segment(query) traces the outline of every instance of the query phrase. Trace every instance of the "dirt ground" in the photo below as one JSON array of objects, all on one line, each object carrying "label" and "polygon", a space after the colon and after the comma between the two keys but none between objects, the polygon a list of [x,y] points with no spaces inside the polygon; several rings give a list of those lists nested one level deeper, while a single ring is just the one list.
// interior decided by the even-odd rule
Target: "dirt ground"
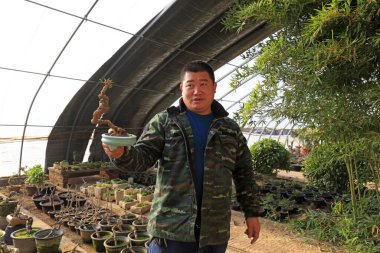
[{"label": "dirt ground", "polygon": [[[227,253],[240,253],[244,252],[261,253],[309,253],[332,252],[343,252],[330,245],[310,239],[301,237],[292,231],[284,224],[271,221],[267,219],[261,218],[261,231],[259,240],[255,244],[251,245],[249,240],[244,233],[245,229],[244,218],[243,213],[234,211],[233,210],[231,222],[231,238],[228,244]],[[30,196],[24,194],[20,194],[24,213],[34,218],[34,226],[48,228],[54,225],[55,221],[45,214],[40,210],[36,208]],[[81,237],[67,227],[61,225],[65,232],[61,245],[62,253],[72,249],[79,243],[77,249],[83,252],[95,252],[90,244],[82,244]],[[124,211],[116,205],[113,205],[113,211],[117,214],[121,215]],[[6,188],[0,188],[0,194],[7,195]],[[103,202],[104,207],[106,202]]]}]

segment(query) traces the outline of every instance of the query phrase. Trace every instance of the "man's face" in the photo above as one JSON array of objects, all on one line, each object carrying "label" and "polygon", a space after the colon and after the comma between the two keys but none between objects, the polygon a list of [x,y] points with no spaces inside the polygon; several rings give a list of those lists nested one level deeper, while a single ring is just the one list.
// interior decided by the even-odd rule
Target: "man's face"
[{"label": "man's face", "polygon": [[214,95],[216,90],[216,83],[213,83],[208,73],[206,72],[186,72],[180,85],[180,89],[182,93],[183,100],[187,108],[193,112],[202,115],[206,115],[211,113],[211,105],[214,99]]}]

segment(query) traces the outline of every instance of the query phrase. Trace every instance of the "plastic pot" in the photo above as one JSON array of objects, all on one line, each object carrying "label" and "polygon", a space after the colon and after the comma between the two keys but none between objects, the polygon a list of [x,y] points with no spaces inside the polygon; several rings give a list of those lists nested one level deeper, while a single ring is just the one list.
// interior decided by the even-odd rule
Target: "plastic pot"
[{"label": "plastic pot", "polygon": [[91,234],[95,232],[95,230],[93,226],[91,225],[81,225],[79,226],[80,234],[81,238],[84,243],[91,243],[92,241]]},{"label": "plastic pot", "polygon": [[[113,236],[113,233],[109,231],[99,231],[91,234],[91,238],[93,247],[96,252],[106,252],[106,250],[104,246],[104,241]],[[99,234],[99,238],[98,236]]]},{"label": "plastic pot", "polygon": [[[105,240],[103,245],[104,245],[105,248],[107,253],[120,253],[123,249],[127,248],[128,244],[128,238],[123,236],[118,236],[116,237],[111,237]],[[116,242],[115,244],[115,240],[116,238]]]},{"label": "plastic pot", "polygon": [[144,247],[140,246],[132,246],[132,250],[128,249],[130,248],[123,249],[120,253],[147,253],[148,251],[148,249]]},{"label": "plastic pot", "polygon": [[146,232],[135,232],[137,233],[131,232],[128,236],[128,238],[131,242],[133,247],[134,246],[142,246],[144,247],[146,242],[149,241],[149,234]]},{"label": "plastic pot", "polygon": [[138,231],[147,231],[148,219],[144,218],[140,219],[138,219],[133,221],[132,224],[136,229]]},{"label": "plastic pot", "polygon": [[34,234],[43,229],[39,227],[32,227],[32,232],[28,235],[26,228],[23,228],[15,231],[11,233],[11,237],[13,241],[14,248],[18,248],[19,252],[20,253],[36,253],[37,251],[36,245],[34,237]]},{"label": "plastic pot", "polygon": [[122,224],[121,226],[121,230],[119,226],[113,226],[112,229],[113,233],[117,236],[129,236],[127,235],[135,230],[135,229],[133,225],[127,224]]},{"label": "plastic pot", "polygon": [[63,203],[63,201],[59,199],[53,199],[51,202],[49,198],[48,200],[44,200],[39,203],[39,204],[42,208],[42,211],[46,214],[48,214],[48,211],[59,210],[60,210]]},{"label": "plastic pot", "polygon": [[121,221],[122,219],[123,224],[132,224],[134,220],[135,220],[139,217],[135,214],[129,213],[131,214],[127,214],[120,216]]},{"label": "plastic pot", "polygon": [[34,234],[34,236],[38,253],[60,253],[60,249],[59,248],[63,234],[64,234],[64,230],[60,229],[50,229],[46,229],[38,232]]}]

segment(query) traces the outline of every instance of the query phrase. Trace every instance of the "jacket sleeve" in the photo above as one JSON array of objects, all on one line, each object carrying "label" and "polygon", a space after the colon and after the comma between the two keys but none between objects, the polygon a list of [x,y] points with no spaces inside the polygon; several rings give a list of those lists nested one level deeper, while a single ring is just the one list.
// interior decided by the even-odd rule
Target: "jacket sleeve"
[{"label": "jacket sleeve", "polygon": [[164,125],[166,121],[167,115],[166,113],[159,113],[151,119],[151,121],[146,125],[142,134],[138,140],[136,144],[128,148],[125,148],[125,152],[123,156],[119,158],[114,160],[114,164],[119,168],[124,170],[133,171],[142,171],[146,170],[151,167],[155,164],[157,160],[161,158],[163,147],[164,149],[165,135]]},{"label": "jacket sleeve", "polygon": [[251,155],[245,138],[239,128],[239,132],[237,136],[238,140],[238,147],[235,168],[233,175],[235,185],[236,189],[236,196],[239,203],[244,213],[246,218],[251,217],[258,217],[261,213],[261,200],[259,194],[259,189],[254,177],[254,173],[252,164]]}]

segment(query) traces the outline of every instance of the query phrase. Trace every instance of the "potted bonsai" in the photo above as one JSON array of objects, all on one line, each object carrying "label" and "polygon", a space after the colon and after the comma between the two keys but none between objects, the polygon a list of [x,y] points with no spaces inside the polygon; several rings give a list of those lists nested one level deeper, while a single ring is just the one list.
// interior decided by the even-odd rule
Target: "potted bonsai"
[{"label": "potted bonsai", "polygon": [[13,191],[15,192],[19,192],[22,185],[21,185],[18,177],[16,176],[18,175],[13,175],[8,178],[8,184],[7,188],[9,192]]},{"label": "potted bonsai", "polygon": [[106,249],[106,252],[109,253],[119,253],[124,249],[128,247],[128,238],[124,236],[117,236],[113,235],[115,236],[109,238],[104,241],[104,244],[103,244]]},{"label": "potted bonsai", "polygon": [[61,252],[59,248],[60,246],[61,240],[64,233],[64,230],[63,230],[59,228],[53,228],[51,229],[46,229],[39,231],[34,234],[35,241],[36,243],[36,247],[39,253],[59,253]]},{"label": "potted bonsai", "polygon": [[4,217],[5,220],[5,218],[8,214],[12,214],[16,209],[18,202],[17,200],[13,198],[13,197],[17,195],[17,193],[12,191],[8,195],[5,199],[1,196],[0,197],[0,217]]},{"label": "potted bonsai", "polygon": [[140,216],[140,217],[132,222],[132,224],[136,229],[136,231],[143,232],[147,231],[148,219],[146,218],[144,218]]},{"label": "potted bonsai", "polygon": [[35,244],[34,234],[43,229],[39,227],[32,227],[32,223],[33,221],[31,217],[30,217],[27,222],[26,227],[15,231],[11,233],[11,237],[13,241],[14,248],[18,248],[19,252],[20,253],[33,253],[37,252],[36,243]]},{"label": "potted bonsai", "polygon": [[113,130],[106,133],[102,134],[102,142],[106,144],[111,148],[115,148],[119,146],[128,146],[133,145],[136,141],[136,136],[131,134],[126,133],[125,129],[119,127],[115,125],[109,120],[105,120],[101,119],[110,109],[109,101],[109,97],[106,95],[106,91],[111,88],[113,83],[111,79],[108,78],[103,81],[103,87],[99,94],[98,93],[99,103],[98,108],[93,112],[93,116],[90,123],[97,125],[106,125]]},{"label": "potted bonsai", "polygon": [[141,231],[133,231],[135,232],[131,232],[128,236],[128,238],[131,242],[133,246],[144,246],[145,244],[149,239],[149,234],[147,232]]},{"label": "potted bonsai", "polygon": [[34,165],[34,166],[27,170],[25,174],[27,178],[26,177],[25,184],[25,188],[29,197],[35,194],[38,188],[41,188],[44,184],[44,170],[41,165]]},{"label": "potted bonsai", "polygon": [[92,232],[91,237],[93,247],[96,252],[105,252],[104,241],[113,236],[113,233],[109,231],[97,231],[93,233]]}]

